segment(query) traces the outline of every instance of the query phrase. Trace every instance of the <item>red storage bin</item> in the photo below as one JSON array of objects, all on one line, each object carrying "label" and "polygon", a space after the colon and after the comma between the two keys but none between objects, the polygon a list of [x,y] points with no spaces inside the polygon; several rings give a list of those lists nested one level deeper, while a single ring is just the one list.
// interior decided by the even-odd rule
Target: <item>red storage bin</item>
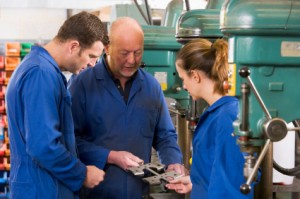
[{"label": "red storage bin", "polygon": [[5,57],[4,56],[0,56],[0,69],[4,69],[5,63]]}]

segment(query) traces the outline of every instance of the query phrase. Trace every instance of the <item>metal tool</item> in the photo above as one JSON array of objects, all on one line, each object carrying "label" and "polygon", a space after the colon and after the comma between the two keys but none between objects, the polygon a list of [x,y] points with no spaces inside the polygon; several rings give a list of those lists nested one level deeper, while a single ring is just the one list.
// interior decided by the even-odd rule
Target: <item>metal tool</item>
[{"label": "metal tool", "polygon": [[[176,179],[184,175],[177,173],[174,171],[164,172],[165,165],[157,163],[146,163],[148,164],[141,165],[137,167],[132,167],[127,170],[136,176],[142,177],[145,175],[145,171],[149,171],[153,176],[142,178],[142,180],[150,184],[151,185],[160,185],[160,184],[168,182],[168,181]],[[159,173],[162,172],[164,173]]]}]

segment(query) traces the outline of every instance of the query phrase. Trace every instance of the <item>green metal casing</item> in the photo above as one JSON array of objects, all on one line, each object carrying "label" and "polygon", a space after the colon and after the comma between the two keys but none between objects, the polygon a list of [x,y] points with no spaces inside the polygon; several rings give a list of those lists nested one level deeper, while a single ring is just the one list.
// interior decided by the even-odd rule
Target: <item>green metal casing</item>
[{"label": "green metal casing", "polygon": [[205,38],[211,40],[213,40],[224,37],[219,28],[220,11],[223,0],[221,1],[211,1],[207,4],[206,9],[201,9],[193,10],[186,12],[182,14],[178,21],[176,33],[176,37],[179,42],[185,43],[192,39],[201,38]]},{"label": "green metal casing", "polygon": [[182,89],[182,83],[177,74],[175,64],[176,54],[181,47],[181,44],[177,43],[175,37],[175,27],[151,26],[143,26],[145,36],[144,43],[144,52],[142,61],[146,64],[144,69],[153,75],[157,79],[161,86],[165,96],[176,99],[180,103],[183,108],[188,106],[189,101],[188,92]]},{"label": "green metal casing", "polygon": [[[231,72],[230,82],[233,83],[229,94],[239,96],[241,105],[241,98],[240,85],[247,80],[239,76],[238,71],[241,67],[247,66],[250,70],[250,76],[260,95],[272,117],[279,117],[283,119],[287,122],[290,122],[300,118],[300,106],[299,102],[300,98],[300,18],[300,1],[280,0],[267,0],[263,1],[257,0],[232,0],[226,2],[221,9],[220,26],[223,34],[228,37],[229,47],[229,60]],[[263,144],[263,135],[262,126],[265,120],[265,115],[261,107],[252,92],[250,92],[249,103],[249,132],[235,131],[240,136],[248,136],[253,139],[251,145],[258,146]],[[235,129],[239,128],[238,122]]]}]

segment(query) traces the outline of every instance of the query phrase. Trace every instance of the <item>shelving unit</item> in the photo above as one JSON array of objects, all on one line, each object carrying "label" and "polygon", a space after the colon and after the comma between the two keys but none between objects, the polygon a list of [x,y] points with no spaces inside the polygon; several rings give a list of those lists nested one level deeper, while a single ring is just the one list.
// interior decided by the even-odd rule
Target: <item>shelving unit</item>
[{"label": "shelving unit", "polygon": [[13,72],[20,63],[21,61],[26,55],[30,50],[30,49],[33,44],[28,42],[24,43],[13,41],[14,42],[7,41],[9,42],[1,42],[0,45],[0,199],[9,199],[9,185],[10,161],[10,150],[8,134],[8,126],[6,114],[5,103],[5,98],[6,88],[8,84],[10,78]]}]

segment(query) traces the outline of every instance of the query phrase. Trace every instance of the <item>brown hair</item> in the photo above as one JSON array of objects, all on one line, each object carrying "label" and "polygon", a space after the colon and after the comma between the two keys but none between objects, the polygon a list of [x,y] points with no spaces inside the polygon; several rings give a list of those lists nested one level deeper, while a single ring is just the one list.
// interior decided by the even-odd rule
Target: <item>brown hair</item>
[{"label": "brown hair", "polygon": [[99,18],[96,16],[92,14],[83,11],[68,18],[60,28],[57,35],[56,35],[55,39],[58,39],[60,42],[64,42],[70,39],[74,39],[78,41],[83,50],[84,49],[91,47],[96,41],[100,41],[104,44],[102,45],[107,45],[109,41],[106,28]]},{"label": "brown hair", "polygon": [[203,72],[211,79],[215,82],[214,92],[217,92],[223,95],[227,92],[223,89],[223,82],[228,79],[228,45],[226,41],[222,39],[217,39],[213,44],[209,40],[203,39],[196,39],[191,41],[184,45],[182,49],[178,52],[176,60],[180,60],[179,67],[185,70],[189,75],[191,70],[199,70]]}]

